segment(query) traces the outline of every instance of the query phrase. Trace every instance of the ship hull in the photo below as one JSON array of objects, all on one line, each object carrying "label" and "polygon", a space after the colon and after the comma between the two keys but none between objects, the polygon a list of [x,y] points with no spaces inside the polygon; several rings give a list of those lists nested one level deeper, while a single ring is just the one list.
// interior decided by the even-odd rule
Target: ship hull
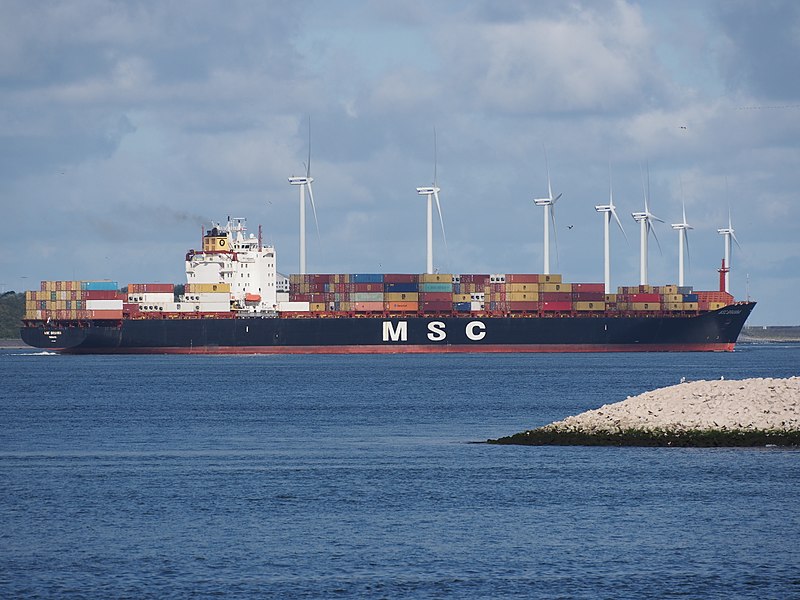
[{"label": "ship hull", "polygon": [[20,330],[23,341],[29,345],[68,353],[221,354],[311,354],[529,352],[731,351],[741,330],[755,303],[744,302],[698,315],[674,316],[622,316],[482,317],[428,316],[390,317],[170,319],[147,319],[85,324],[53,323],[29,323]]}]

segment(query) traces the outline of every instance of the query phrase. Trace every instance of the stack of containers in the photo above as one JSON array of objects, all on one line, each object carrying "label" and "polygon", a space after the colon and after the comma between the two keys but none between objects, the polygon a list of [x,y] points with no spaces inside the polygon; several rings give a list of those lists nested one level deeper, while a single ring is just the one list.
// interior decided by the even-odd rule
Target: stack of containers
[{"label": "stack of containers", "polygon": [[351,274],[349,287],[351,310],[358,312],[383,312],[384,308],[384,274]]},{"label": "stack of containers", "polygon": [[573,310],[580,312],[601,312],[606,310],[606,302],[605,287],[603,283],[574,283],[572,286],[572,294]]},{"label": "stack of containers", "polygon": [[419,303],[420,299],[419,288],[419,275],[415,274],[386,274],[384,277],[384,293],[385,310],[389,312],[400,313],[411,312],[415,313],[419,311]]},{"label": "stack of containers", "polygon": [[540,307],[543,312],[562,312],[569,313],[572,309],[572,285],[568,283],[563,283],[561,275],[555,274],[549,274],[547,275],[540,275],[539,288]]},{"label": "stack of containers", "polygon": [[539,288],[541,275],[535,274],[506,274],[505,279],[505,286],[506,304],[508,312],[537,312],[539,308],[539,301],[540,293]]},{"label": "stack of containers", "polygon": [[458,294],[464,294],[463,298],[469,295],[470,312],[480,312],[485,309],[486,295],[486,288],[490,283],[490,274],[463,274],[459,276],[459,281],[456,285]]},{"label": "stack of containers", "polygon": [[696,294],[699,310],[703,311],[710,310],[717,310],[733,303],[733,296],[727,292],[721,291],[697,291]]},{"label": "stack of containers", "polygon": [[33,320],[83,320],[88,319],[117,320],[122,318],[123,300],[118,291],[118,283],[111,281],[42,281],[39,291],[26,291],[25,318]]},{"label": "stack of containers", "polygon": [[420,310],[427,313],[444,312],[451,312],[453,309],[453,282],[454,278],[452,274],[440,274],[421,274],[419,277],[419,296]]},{"label": "stack of containers", "polygon": [[230,312],[231,308],[230,289],[230,284],[226,283],[187,283],[185,287],[183,298],[183,302],[188,303],[193,306],[196,312]]}]

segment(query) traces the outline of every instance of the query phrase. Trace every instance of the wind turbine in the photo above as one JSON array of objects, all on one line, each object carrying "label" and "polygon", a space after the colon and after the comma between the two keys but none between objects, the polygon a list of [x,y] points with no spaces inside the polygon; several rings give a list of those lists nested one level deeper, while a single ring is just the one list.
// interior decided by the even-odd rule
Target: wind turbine
[{"label": "wind turbine", "polygon": [[443,239],[446,249],[447,245],[440,202],[438,193],[441,191],[437,182],[437,156],[436,133],[434,128],[434,169],[433,186],[417,187],[416,189],[419,195],[427,196],[427,256],[426,273],[433,274],[433,218],[432,201],[435,200],[441,226]]},{"label": "wind turbine", "polygon": [[557,238],[555,222],[554,209],[555,204],[562,195],[560,192],[555,198],[552,191],[547,154],[545,148],[545,159],[547,175],[548,191],[548,198],[537,198],[533,200],[535,206],[544,206],[544,215],[543,266],[543,270],[544,274],[550,274],[549,235],[549,227],[552,220],[556,254],[558,260]]},{"label": "wind turbine", "polygon": [[729,212],[728,227],[718,229],[718,233],[724,237],[724,248],[725,266],[727,269],[724,274],[724,286],[726,292],[730,293],[729,277],[730,273],[731,245],[731,238],[741,250],[741,247],[735,235],[735,231],[732,225],[730,206],[729,207]]},{"label": "wind turbine", "polygon": [[687,223],[685,208],[685,201],[683,198],[683,194],[682,181],[681,184],[682,208],[682,223],[670,224],[673,229],[678,231],[679,237],[679,268],[678,285],[682,287],[685,285],[684,272],[684,248],[688,259],[689,252],[688,235],[688,230],[694,228]]},{"label": "wind turbine", "polygon": [[649,167],[646,186],[643,175],[644,203],[644,211],[632,213],[634,220],[640,224],[640,285],[648,285],[648,237],[650,232],[652,232],[660,251],[661,247],[653,227],[653,221],[665,222],[651,213],[650,213],[648,204],[649,188]]},{"label": "wind turbine", "polygon": [[313,179],[311,175],[311,135],[310,118],[309,116],[308,127],[309,140],[308,143],[308,162],[303,165],[307,168],[305,176],[291,176],[287,179],[291,185],[299,186],[299,225],[300,229],[299,242],[300,247],[299,270],[300,274],[306,274],[306,236],[305,213],[305,190],[307,187],[316,226],[318,238],[319,238],[319,229],[312,188]]},{"label": "wind turbine", "polygon": [[596,205],[595,210],[603,215],[604,221],[604,271],[605,293],[611,294],[610,271],[610,223],[612,215],[615,219],[627,242],[627,236],[620,220],[616,212],[616,208],[613,203],[613,191],[611,179],[611,173],[609,167],[609,204],[605,205]]}]

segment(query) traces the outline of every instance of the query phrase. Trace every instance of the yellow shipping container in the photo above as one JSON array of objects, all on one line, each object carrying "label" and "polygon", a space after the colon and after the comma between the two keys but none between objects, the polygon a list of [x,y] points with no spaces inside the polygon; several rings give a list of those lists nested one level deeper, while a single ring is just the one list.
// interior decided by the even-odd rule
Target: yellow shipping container
[{"label": "yellow shipping container", "polygon": [[631,310],[638,311],[657,311],[661,309],[661,303],[657,302],[635,302],[630,304]]},{"label": "yellow shipping container", "polygon": [[538,292],[540,284],[536,283],[506,283],[506,292]]},{"label": "yellow shipping container", "polygon": [[511,302],[524,301],[538,301],[539,297],[538,292],[512,292],[506,294],[506,300]]},{"label": "yellow shipping container", "polygon": [[323,312],[327,310],[327,304],[323,302],[324,303],[310,303],[310,311],[315,312]]},{"label": "yellow shipping container", "polygon": [[617,300],[617,294],[605,294],[605,302],[608,303],[615,303]]},{"label": "yellow shipping container", "polygon": [[559,274],[540,274],[539,277],[539,283],[562,283],[562,276]]},{"label": "yellow shipping container", "polygon": [[388,292],[384,294],[384,300],[387,302],[418,302],[419,298],[419,292]]},{"label": "yellow shipping container", "polygon": [[633,293],[654,293],[654,286],[650,285],[641,285],[637,287],[639,288],[633,288],[638,290],[638,292],[636,291],[630,292]]},{"label": "yellow shipping container", "polygon": [[453,294],[452,300],[454,303],[471,302],[471,293],[462,293],[460,294]]},{"label": "yellow shipping container", "polygon": [[419,279],[420,283],[452,283],[453,279],[453,274],[436,274],[421,274]]},{"label": "yellow shipping container", "polygon": [[674,302],[667,302],[662,304],[663,310],[668,311],[681,311],[685,310],[685,305],[681,302],[678,303]]},{"label": "yellow shipping container", "polygon": [[230,284],[226,283],[187,283],[185,287],[185,293],[202,293],[225,292],[230,292]]},{"label": "yellow shipping container", "polygon": [[606,306],[604,302],[596,301],[592,302],[581,301],[573,303],[573,306],[576,311],[604,311]]},{"label": "yellow shipping container", "polygon": [[710,302],[709,305],[709,309],[712,310],[717,310],[725,307],[728,306],[728,302]]},{"label": "yellow shipping container", "polygon": [[560,282],[542,283],[538,283],[538,292],[572,292],[572,285],[570,284],[561,283]]},{"label": "yellow shipping container", "polygon": [[667,303],[683,303],[683,295],[675,293],[676,294],[662,294],[662,302]]}]

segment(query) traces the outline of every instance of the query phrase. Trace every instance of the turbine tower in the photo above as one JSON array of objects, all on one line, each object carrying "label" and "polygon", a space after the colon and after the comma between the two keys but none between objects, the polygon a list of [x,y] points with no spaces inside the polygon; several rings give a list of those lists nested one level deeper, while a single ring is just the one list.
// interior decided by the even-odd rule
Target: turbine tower
[{"label": "turbine tower", "polygon": [[687,258],[689,254],[688,231],[689,230],[694,228],[688,224],[686,219],[685,202],[683,202],[682,213],[683,218],[681,223],[671,224],[673,229],[678,231],[679,237],[679,262],[678,285],[682,287],[685,285],[684,271],[684,248]]},{"label": "turbine tower", "polygon": [[627,241],[627,236],[620,220],[616,212],[616,208],[613,203],[613,190],[611,181],[610,170],[609,171],[609,185],[610,193],[609,204],[605,205],[596,205],[595,210],[603,215],[604,223],[604,272],[605,294],[611,294],[610,269],[610,223],[612,214]]},{"label": "turbine tower", "polygon": [[299,241],[299,274],[306,274],[306,236],[305,213],[305,191],[307,187],[316,226],[318,239],[319,237],[319,229],[312,188],[313,179],[311,176],[311,135],[310,118],[309,116],[308,127],[309,140],[308,143],[308,162],[303,166],[307,167],[305,176],[291,176],[287,179],[291,185],[299,186],[299,226],[300,230]]},{"label": "turbine tower", "polygon": [[648,171],[648,181],[646,187],[643,176],[644,199],[644,211],[632,213],[632,217],[640,226],[640,285],[648,285],[648,241],[649,233],[652,232],[660,250],[660,244],[653,228],[653,221],[658,221],[663,223],[663,220],[650,213],[648,200],[649,192],[649,169]]},{"label": "turbine tower", "polygon": [[729,279],[731,264],[731,238],[741,250],[741,247],[735,235],[735,231],[732,225],[731,213],[729,208],[729,214],[728,227],[718,229],[718,233],[724,237],[724,248],[725,266],[727,269],[724,274],[724,286],[726,292],[730,293],[730,284]]},{"label": "turbine tower", "polygon": [[434,170],[433,185],[416,188],[418,194],[427,197],[427,228],[426,232],[427,248],[427,252],[426,273],[431,274],[434,272],[433,261],[433,210],[432,206],[434,198],[435,200],[441,226],[443,239],[446,249],[447,245],[439,196],[440,189],[437,182],[437,158],[436,133],[434,128]]},{"label": "turbine tower", "polygon": [[552,221],[556,253],[558,258],[557,239],[554,211],[555,204],[562,195],[560,192],[555,198],[552,191],[547,154],[545,148],[545,159],[547,175],[548,191],[548,197],[544,198],[537,198],[533,200],[535,205],[544,207],[544,229],[543,252],[543,274],[550,274],[550,259],[549,226]]}]

